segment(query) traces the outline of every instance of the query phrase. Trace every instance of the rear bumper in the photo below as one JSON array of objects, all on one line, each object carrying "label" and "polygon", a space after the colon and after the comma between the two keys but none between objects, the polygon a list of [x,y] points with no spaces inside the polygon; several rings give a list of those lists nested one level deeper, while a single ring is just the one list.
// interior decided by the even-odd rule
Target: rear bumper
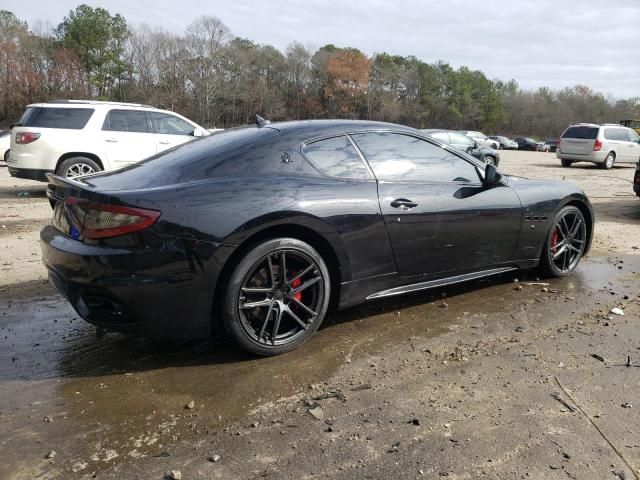
[{"label": "rear bumper", "polygon": [[556,157],[562,160],[581,161],[595,163],[604,163],[606,157],[609,152],[601,151],[595,152],[591,152],[587,154],[570,154],[566,153],[556,150]]},{"label": "rear bumper", "polygon": [[208,261],[216,247],[211,244],[192,244],[188,240],[173,238],[157,243],[163,247],[131,250],[124,248],[88,245],[69,238],[50,225],[41,230],[41,245],[44,263],[48,270],[50,282],[72,305],[79,315],[89,323],[109,329],[137,335],[164,338],[188,339],[205,337],[210,335],[215,274],[206,268],[213,262]]},{"label": "rear bumper", "polygon": [[18,178],[47,182],[48,180],[46,176],[47,173],[54,173],[54,170],[31,169],[23,168],[18,168],[10,166],[9,165],[8,170],[11,176]]}]

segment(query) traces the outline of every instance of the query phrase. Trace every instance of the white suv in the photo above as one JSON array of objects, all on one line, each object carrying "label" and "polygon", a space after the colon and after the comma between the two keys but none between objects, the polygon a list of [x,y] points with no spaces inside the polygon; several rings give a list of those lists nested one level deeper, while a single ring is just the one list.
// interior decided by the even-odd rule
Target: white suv
[{"label": "white suv", "polygon": [[615,163],[638,163],[640,158],[640,136],[632,129],[616,124],[606,124],[602,125],[583,123],[568,127],[562,134],[557,147],[556,155],[561,161],[562,167],[569,167],[572,163],[583,161],[598,164],[605,169],[611,169]]},{"label": "white suv", "polygon": [[15,177],[46,181],[45,173],[54,173],[61,176],[74,177],[101,171],[121,168],[198,137],[210,135],[209,131],[193,122],[173,112],[157,109],[147,105],[107,102],[70,100],[28,105],[20,120],[11,130],[10,150],[7,163],[10,174]]}]

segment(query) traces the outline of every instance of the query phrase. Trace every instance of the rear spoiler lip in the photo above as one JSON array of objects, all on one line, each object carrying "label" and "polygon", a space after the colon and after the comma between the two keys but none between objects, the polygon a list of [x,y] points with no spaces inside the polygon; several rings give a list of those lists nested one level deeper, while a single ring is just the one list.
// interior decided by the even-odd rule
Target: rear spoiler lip
[{"label": "rear spoiler lip", "polygon": [[54,191],[51,187],[53,186],[65,188],[72,187],[82,190],[86,191],[87,186],[85,183],[69,178],[56,175],[52,173],[46,173],[45,175],[49,183],[46,192],[47,197],[55,201],[59,201],[65,198],[56,195]]}]

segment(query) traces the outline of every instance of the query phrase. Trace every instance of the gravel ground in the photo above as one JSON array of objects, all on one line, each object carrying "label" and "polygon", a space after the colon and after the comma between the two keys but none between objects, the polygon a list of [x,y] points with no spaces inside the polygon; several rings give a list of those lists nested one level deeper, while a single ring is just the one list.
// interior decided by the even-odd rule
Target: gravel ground
[{"label": "gravel ground", "polygon": [[[637,400],[640,375],[640,249],[640,201],[631,190],[633,168],[624,166],[608,171],[579,165],[563,170],[552,153],[503,152],[501,171],[536,178],[565,178],[579,184],[593,201],[597,219],[593,250],[570,278],[537,281],[532,271],[368,304],[333,315],[305,347],[277,358],[252,359],[221,339],[184,345],[159,344],[115,334],[99,338],[46,283],[36,238],[51,214],[42,184],[11,179],[0,163],[0,269],[0,479],[81,478],[171,478],[171,470],[180,471],[182,479],[229,478],[437,478],[637,479],[640,472],[640,407]],[[625,315],[609,313],[619,307]]]}]

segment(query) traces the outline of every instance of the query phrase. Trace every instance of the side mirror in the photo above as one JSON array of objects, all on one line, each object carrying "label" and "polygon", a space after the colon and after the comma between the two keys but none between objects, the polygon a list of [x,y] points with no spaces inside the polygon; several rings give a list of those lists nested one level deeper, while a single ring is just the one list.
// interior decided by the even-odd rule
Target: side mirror
[{"label": "side mirror", "polygon": [[502,178],[502,174],[498,170],[496,166],[492,164],[486,164],[484,174],[483,180],[483,184],[489,186],[498,184]]},{"label": "side mirror", "polygon": [[200,137],[203,136],[203,131],[201,129],[197,128],[193,130],[192,136],[196,137]]}]

